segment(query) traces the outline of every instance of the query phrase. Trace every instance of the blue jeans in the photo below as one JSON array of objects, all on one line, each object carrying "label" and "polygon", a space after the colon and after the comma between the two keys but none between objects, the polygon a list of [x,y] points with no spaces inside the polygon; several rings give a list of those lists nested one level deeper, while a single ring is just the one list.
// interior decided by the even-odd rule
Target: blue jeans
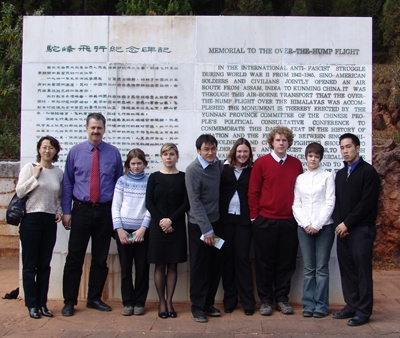
[{"label": "blue jeans", "polygon": [[333,224],[326,225],[319,231],[317,235],[308,235],[302,227],[298,226],[298,237],[303,259],[304,267],[303,278],[303,291],[302,302],[304,311],[314,312],[315,311],[327,314],[329,306],[329,262],[331,250],[334,239],[334,231]]}]

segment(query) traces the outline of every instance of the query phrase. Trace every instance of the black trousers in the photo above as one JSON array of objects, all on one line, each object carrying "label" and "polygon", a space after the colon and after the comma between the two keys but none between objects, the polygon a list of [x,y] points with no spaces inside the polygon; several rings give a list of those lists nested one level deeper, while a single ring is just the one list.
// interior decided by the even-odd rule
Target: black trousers
[{"label": "black trousers", "polygon": [[25,305],[29,308],[46,306],[50,274],[50,263],[52,258],[53,250],[56,240],[57,225],[55,222],[55,215],[41,212],[26,213],[23,219],[19,230],[22,250],[22,275],[25,298]]},{"label": "black trousers", "polygon": [[[120,241],[118,235],[116,236],[117,246],[121,268],[121,290],[122,302],[124,306],[145,306],[145,302],[147,297],[149,286],[149,264],[147,263],[148,245],[149,238],[148,235],[148,231],[146,231],[143,242],[123,245]],[[134,260],[135,276],[135,286],[133,286],[132,270],[133,266],[133,262]],[[132,233],[131,229],[126,231]]]},{"label": "black trousers", "polygon": [[356,315],[362,318],[368,318],[372,315],[373,301],[372,257],[373,245],[376,235],[376,230],[375,226],[356,226],[349,231],[349,235],[343,238],[337,237],[337,250],[341,279],[343,295],[346,303],[346,309],[350,311],[355,311]]},{"label": "black trousers", "polygon": [[97,207],[74,202],[72,213],[70,239],[69,237],[68,252],[64,269],[63,282],[64,304],[77,304],[80,282],[82,273],[82,269],[89,240],[91,239],[91,253],[92,257],[89,276],[87,301],[98,300],[101,298],[104,286],[108,273],[107,260],[110,244],[111,236],[113,232],[111,213],[111,204],[109,204]]},{"label": "black trousers", "polygon": [[288,297],[291,285],[291,279],[295,271],[298,247],[297,224],[294,218],[288,219],[275,219],[258,216],[253,223],[253,236],[255,253],[256,279],[256,283],[259,297],[262,303],[268,303],[272,304],[275,299],[276,302],[283,301],[288,301]]},{"label": "black trousers", "polygon": [[253,291],[253,278],[251,261],[249,255],[252,238],[252,226],[248,223],[243,224],[240,220],[240,215],[229,215],[226,220],[222,222],[225,243],[222,248],[223,255],[222,274],[222,280],[224,291],[224,297],[223,302],[225,307],[236,307],[239,294],[242,307],[247,310],[253,310],[255,306],[255,299]]},{"label": "black trousers", "polygon": [[[202,234],[198,225],[189,222],[188,225],[189,249],[190,259],[190,298],[193,306],[203,310],[214,304],[215,295],[218,289],[221,275],[221,269],[222,255],[221,251],[204,243],[200,238]],[[214,234],[223,238],[221,231],[221,226],[219,222],[213,222]]]}]

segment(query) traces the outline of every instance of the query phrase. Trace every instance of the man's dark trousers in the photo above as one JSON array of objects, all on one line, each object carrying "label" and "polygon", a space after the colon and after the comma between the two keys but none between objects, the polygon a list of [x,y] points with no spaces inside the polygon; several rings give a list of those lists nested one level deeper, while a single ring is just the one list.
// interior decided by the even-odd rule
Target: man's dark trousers
[{"label": "man's dark trousers", "polygon": [[71,230],[65,267],[64,266],[63,287],[64,303],[76,305],[78,296],[82,270],[88,243],[90,238],[92,239],[92,246],[91,253],[92,257],[89,278],[87,301],[100,300],[108,273],[107,260],[113,228],[111,214],[111,203],[101,204],[97,207],[75,201],[73,207],[71,215]]},{"label": "man's dark trousers", "polygon": [[376,229],[374,225],[362,225],[353,227],[347,236],[343,238],[337,237],[337,250],[343,294],[347,310],[356,312],[356,315],[363,319],[368,318],[372,315],[373,301],[372,259],[373,245],[376,235]]},{"label": "man's dark trousers", "polygon": [[[214,305],[214,300],[220,282],[221,272],[222,254],[220,250],[204,243],[200,238],[202,234],[198,225],[189,222],[188,225],[189,247],[190,261],[190,298],[193,306],[203,310],[212,305]],[[220,232],[221,226],[220,221],[212,223],[214,229],[215,235],[222,237]]]}]

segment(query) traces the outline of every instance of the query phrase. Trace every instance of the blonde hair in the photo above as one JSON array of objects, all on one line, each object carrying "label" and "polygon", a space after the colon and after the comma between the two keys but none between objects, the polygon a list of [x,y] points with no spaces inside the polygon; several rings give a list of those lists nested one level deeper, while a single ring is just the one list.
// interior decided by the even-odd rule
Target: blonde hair
[{"label": "blonde hair", "polygon": [[161,147],[160,152],[161,157],[163,153],[170,150],[174,150],[178,158],[179,158],[179,152],[177,146],[173,143],[166,143]]}]

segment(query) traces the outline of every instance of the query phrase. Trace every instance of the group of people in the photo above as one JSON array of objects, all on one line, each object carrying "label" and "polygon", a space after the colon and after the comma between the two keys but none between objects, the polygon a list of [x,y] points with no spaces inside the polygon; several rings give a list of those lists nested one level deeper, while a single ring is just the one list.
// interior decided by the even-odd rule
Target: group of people
[{"label": "group of people", "polygon": [[[52,253],[56,239],[56,225],[59,220],[70,233],[63,278],[64,316],[72,316],[77,303],[83,265],[88,244],[91,238],[91,260],[86,307],[111,312],[111,307],[100,300],[108,273],[107,260],[111,237],[115,237],[121,268],[122,316],[143,315],[149,286],[149,264],[154,264],[154,282],[159,297],[158,314],[162,319],[178,317],[172,302],[177,282],[177,265],[187,260],[187,243],[189,244],[191,317],[197,322],[208,322],[207,316],[220,316],[220,311],[213,305],[221,277],[224,290],[223,304],[225,313],[234,312],[239,300],[246,315],[254,315],[256,303],[253,288],[253,277],[250,250],[254,245],[256,287],[261,304],[260,315],[271,316],[273,303],[284,314],[293,314],[293,309],[289,303],[291,280],[296,267],[297,251],[300,244],[304,264],[303,317],[323,318],[329,313],[329,261],[335,231],[337,235],[337,248],[345,306],[340,312],[332,314],[335,319],[350,318],[348,325],[355,326],[366,324],[372,313],[372,247],[375,236],[375,223],[379,190],[379,177],[374,168],[360,157],[360,141],[354,134],[343,134],[339,141],[345,167],[335,175],[319,167],[325,150],[319,143],[310,143],[305,150],[308,171],[304,172],[300,161],[287,153],[295,137],[288,127],[274,127],[267,140],[272,152],[253,161],[252,147],[248,140],[240,138],[235,142],[225,161],[217,158],[218,143],[213,135],[201,134],[196,141],[197,156],[184,173],[176,168],[179,152],[175,144],[166,142],[159,151],[163,168],[147,177],[145,170],[148,163],[144,152],[137,148],[130,151],[123,166],[118,148],[103,141],[106,125],[105,117],[97,112],[87,115],[86,124],[88,140],[72,147],[67,156],[64,173],[53,165],[61,148],[59,142],[51,136],[42,137],[37,144],[37,164],[29,163],[22,168],[16,190],[19,197],[29,196],[20,229],[23,268],[22,272],[25,301],[30,317],[53,316],[46,306]],[[133,284],[132,267],[136,270]],[[225,241],[221,249],[221,238]]]}]

